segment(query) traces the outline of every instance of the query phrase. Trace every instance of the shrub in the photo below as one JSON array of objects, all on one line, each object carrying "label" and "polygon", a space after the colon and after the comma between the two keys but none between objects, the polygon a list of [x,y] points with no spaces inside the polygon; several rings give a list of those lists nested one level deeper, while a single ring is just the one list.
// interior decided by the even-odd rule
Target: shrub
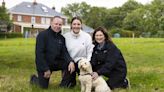
[{"label": "shrub", "polygon": [[109,35],[110,33],[114,38],[114,34],[118,33],[118,35],[119,33],[121,37],[133,37],[133,32],[135,35],[135,37],[139,37],[140,33],[141,32],[135,31],[136,32],[133,31],[120,29],[118,27],[117,29],[113,29],[109,31]]},{"label": "shrub", "polygon": [[23,34],[16,32],[8,33],[4,32],[0,32],[0,38],[18,38],[23,37]]}]

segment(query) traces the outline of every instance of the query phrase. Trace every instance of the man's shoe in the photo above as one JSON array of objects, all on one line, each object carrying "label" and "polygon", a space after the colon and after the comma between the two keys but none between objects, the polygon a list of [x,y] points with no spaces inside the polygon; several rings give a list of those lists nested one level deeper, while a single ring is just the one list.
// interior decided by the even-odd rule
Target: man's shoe
[{"label": "man's shoe", "polygon": [[36,84],[39,84],[38,78],[34,73],[32,76],[31,74],[30,80],[30,84],[34,85],[32,84],[34,84],[38,85]]}]

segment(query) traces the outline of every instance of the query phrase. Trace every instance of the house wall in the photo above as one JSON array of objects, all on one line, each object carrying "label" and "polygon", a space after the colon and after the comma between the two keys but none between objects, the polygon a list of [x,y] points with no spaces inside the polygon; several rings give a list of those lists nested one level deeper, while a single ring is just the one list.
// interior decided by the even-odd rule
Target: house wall
[{"label": "house wall", "polygon": [[[28,15],[14,14],[13,13],[12,18],[13,22],[18,22],[31,23],[31,17],[33,16]],[[39,16],[35,16],[35,23],[37,24],[41,24],[41,18],[43,17]],[[18,17],[19,15],[22,16],[22,21],[18,21]],[[63,24],[66,25],[67,24],[66,21],[67,23],[66,19],[63,18]],[[49,18],[51,19],[51,17],[46,17]]]},{"label": "house wall", "polygon": [[12,18],[13,22],[17,22],[17,17],[18,15],[17,14],[13,14]]},{"label": "house wall", "polygon": [[[13,21],[13,22],[26,23],[29,25],[30,23],[31,25],[31,18],[32,16],[31,15],[27,15],[15,14],[11,14],[12,17],[11,17]],[[13,27],[13,32],[20,32],[21,33],[22,31],[24,34],[25,30],[24,29],[26,26],[14,24]],[[37,28],[39,29],[34,28],[33,31],[31,28],[30,30],[32,31],[28,32],[28,37],[36,37],[36,35],[37,35],[39,31],[43,31],[45,29]],[[35,24],[39,24],[44,25],[40,22],[42,21],[42,16],[35,16]],[[22,21],[18,21],[18,16],[22,16]],[[67,21],[63,18],[63,22],[65,22],[63,24],[65,25]],[[47,22],[49,25],[50,20],[49,23],[46,19],[45,22],[46,20],[45,24],[47,25]],[[43,18],[47,18],[51,19],[53,17],[45,17]],[[64,29],[63,27],[63,31],[68,31],[68,29]],[[23,31],[22,30],[23,28]]]},{"label": "house wall", "polygon": [[29,23],[31,23],[31,16],[25,15],[23,15],[22,18],[22,22]]},{"label": "house wall", "polygon": [[[13,18],[12,19],[14,22],[18,22],[31,23],[31,17],[33,16],[25,15],[21,15],[22,17],[22,21],[18,21],[18,16],[20,15],[16,14],[13,14]],[[35,23],[40,24],[41,24],[41,17],[39,16],[35,16]]]},{"label": "house wall", "polygon": [[21,32],[21,26],[15,25],[14,26],[14,32]]},{"label": "house wall", "polygon": [[36,22],[37,24],[41,24],[41,17],[39,16],[35,16]]}]

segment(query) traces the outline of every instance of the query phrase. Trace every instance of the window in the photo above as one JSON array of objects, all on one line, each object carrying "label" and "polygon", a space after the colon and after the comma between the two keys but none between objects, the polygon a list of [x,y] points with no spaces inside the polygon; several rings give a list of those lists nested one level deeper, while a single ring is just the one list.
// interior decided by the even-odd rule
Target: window
[{"label": "window", "polygon": [[41,24],[45,24],[46,23],[46,19],[47,18],[43,17],[41,19]]},{"label": "window", "polygon": [[48,18],[42,17],[41,20],[41,24],[50,24],[50,18]]},{"label": "window", "polygon": [[17,16],[17,21],[22,21],[22,16],[20,15]]},{"label": "window", "polygon": [[50,24],[50,18],[46,18],[46,24]]},{"label": "window", "polygon": [[30,6],[32,5],[27,5],[28,8],[32,7]]},{"label": "window", "polygon": [[35,17],[31,17],[31,23],[34,24],[35,22]]},{"label": "window", "polygon": [[45,7],[43,6],[41,7],[44,12],[48,12],[48,9]]}]

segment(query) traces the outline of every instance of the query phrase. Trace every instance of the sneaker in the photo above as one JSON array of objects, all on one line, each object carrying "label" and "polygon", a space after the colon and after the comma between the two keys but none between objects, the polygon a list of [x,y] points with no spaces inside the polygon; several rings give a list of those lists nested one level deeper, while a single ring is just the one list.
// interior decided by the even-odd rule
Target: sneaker
[{"label": "sneaker", "polygon": [[130,88],[130,84],[128,79],[125,79],[124,82],[123,88]]},{"label": "sneaker", "polygon": [[71,83],[73,82],[68,83],[64,82],[66,83],[62,83],[58,86],[65,88],[71,88],[75,87],[76,83]]},{"label": "sneaker", "polygon": [[128,78],[126,79],[127,81],[128,86],[127,87],[128,89],[131,88],[130,82]]},{"label": "sneaker", "polygon": [[30,80],[30,84],[33,84],[31,85],[35,84],[39,84],[38,78],[34,73],[32,76],[31,74]]}]

